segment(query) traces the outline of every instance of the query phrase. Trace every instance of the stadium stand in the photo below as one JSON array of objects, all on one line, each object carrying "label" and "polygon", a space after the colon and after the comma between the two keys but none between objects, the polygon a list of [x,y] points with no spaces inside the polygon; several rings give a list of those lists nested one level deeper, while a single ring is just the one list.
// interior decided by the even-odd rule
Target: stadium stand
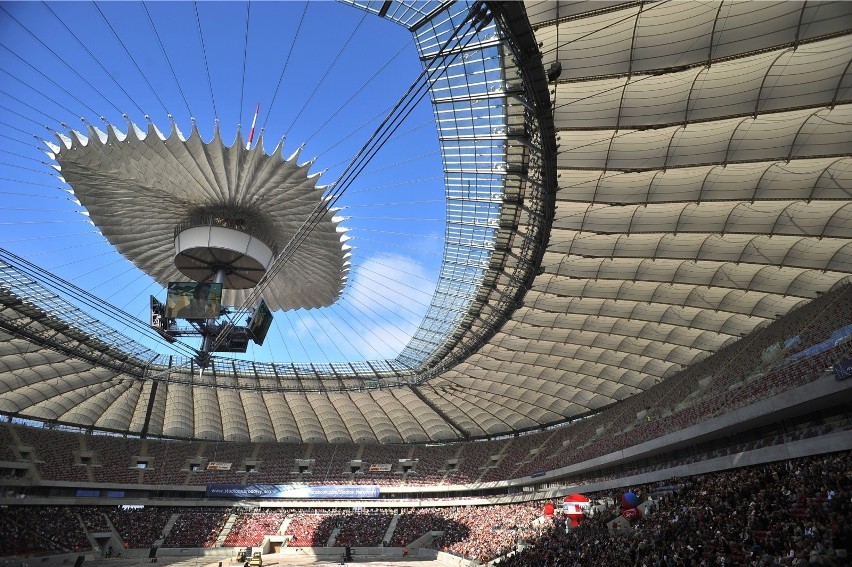
[{"label": "stadium stand", "polygon": [[[418,41],[423,65],[443,60],[451,77],[429,77],[449,186],[478,183],[471,201],[448,196],[448,210],[501,211],[497,216],[463,216],[452,223],[489,237],[471,247],[471,265],[445,257],[449,280],[475,280],[452,327],[422,361],[413,358],[431,324],[397,360],[340,365],[270,363],[226,357],[160,355],[88,320],[60,294],[69,284],[0,254],[0,567],[58,567],[85,560],[192,556],[236,567],[239,551],[326,553],[423,557],[457,567],[487,564],[503,567],[784,567],[852,565],[852,379],[841,371],[852,359],[852,251],[850,225],[852,8],[844,2],[458,2],[344,1],[382,18],[401,18]],[[457,19],[471,25],[453,63],[428,51],[432,41],[454,30]],[[575,528],[563,513],[564,498],[577,493],[590,499]],[[210,178],[235,176],[235,158],[212,165]],[[584,42],[604,30],[623,47]],[[129,137],[105,145],[110,166]],[[202,156],[177,135],[168,148]],[[171,175],[193,160],[171,157]],[[23,7],[6,4],[1,24]],[[109,138],[90,130],[90,145]],[[335,242],[334,258],[349,258]],[[161,327],[155,339],[175,339]]]},{"label": "stadium stand", "polygon": [[216,542],[230,514],[230,509],[225,507],[210,507],[208,508],[176,508],[172,510],[178,517],[163,541],[162,547],[181,548],[205,548],[212,547]]}]

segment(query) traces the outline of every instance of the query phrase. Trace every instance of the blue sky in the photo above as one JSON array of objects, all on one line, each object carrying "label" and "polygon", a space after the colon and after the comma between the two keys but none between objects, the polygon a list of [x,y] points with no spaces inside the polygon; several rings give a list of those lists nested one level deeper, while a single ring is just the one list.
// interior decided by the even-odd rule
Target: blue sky
[{"label": "blue sky", "polygon": [[[149,295],[165,299],[165,290],[115,251],[91,224],[55,170],[41,140],[56,141],[52,132],[86,128],[84,120],[103,128],[103,120],[126,132],[126,116],[143,127],[148,119],[167,133],[171,117],[186,135],[195,122],[204,140],[210,139],[217,119],[225,141],[233,141],[240,123],[245,141],[257,102],[261,103],[255,136],[262,130],[268,152],[284,137],[284,157],[303,145],[300,161],[315,159],[311,172],[324,171],[320,184],[334,182],[422,71],[410,33],[371,14],[334,2],[154,2],[5,2],[0,9],[0,200],[0,246],[147,322]],[[325,309],[275,313],[275,322],[263,347],[252,345],[243,359],[330,362],[392,358],[401,350],[426,312],[438,275],[443,247],[445,209],[440,154],[431,106],[427,96],[335,204],[342,207],[354,248],[349,283],[340,301]],[[162,353],[170,348],[128,324],[106,321]]]}]

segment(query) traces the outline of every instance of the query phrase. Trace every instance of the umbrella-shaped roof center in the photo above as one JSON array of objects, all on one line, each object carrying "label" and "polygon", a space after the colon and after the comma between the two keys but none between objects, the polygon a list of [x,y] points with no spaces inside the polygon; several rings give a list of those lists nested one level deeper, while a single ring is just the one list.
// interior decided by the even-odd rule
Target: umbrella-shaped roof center
[{"label": "umbrella-shaped roof center", "polygon": [[250,150],[236,142],[228,148],[222,141],[218,128],[209,143],[202,140],[196,127],[186,139],[174,124],[168,137],[151,125],[146,132],[130,123],[126,135],[112,125],[104,132],[90,126],[87,136],[73,130],[68,137],[59,135],[60,145],[49,144],[62,174],[98,229],[124,256],[162,285],[181,280],[210,281],[216,272],[224,273],[225,302],[240,306],[273,264],[277,264],[263,283],[263,295],[271,310],[330,306],[344,289],[349,265],[345,233],[317,182],[319,174],[309,174],[310,162],[298,164],[298,151],[288,158],[282,157],[280,144],[270,155],[262,150],[262,140]]}]

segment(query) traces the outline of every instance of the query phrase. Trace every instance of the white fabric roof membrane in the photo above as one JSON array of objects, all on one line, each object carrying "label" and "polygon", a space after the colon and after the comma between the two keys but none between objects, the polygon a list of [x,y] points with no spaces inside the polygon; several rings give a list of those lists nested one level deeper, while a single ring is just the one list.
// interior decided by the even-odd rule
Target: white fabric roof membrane
[{"label": "white fabric roof membrane", "polygon": [[[538,428],[596,410],[643,391],[847,280],[852,270],[852,2],[579,2],[547,1],[524,2],[546,70],[558,60],[563,72],[549,83],[558,148],[555,211],[540,269],[521,305],[484,345],[462,362],[418,386],[344,391],[278,392],[274,378],[252,376],[259,390],[215,388],[213,383],[181,382],[178,368],[170,382],[162,382],[146,419],[153,383],[76,360],[5,334],[0,345],[0,411],[134,432],[146,425],[149,434],[234,440],[390,443],[440,441]],[[121,199],[97,199],[95,183],[75,189],[123,252],[136,246],[109,219],[109,213],[140,198],[139,190],[119,186]],[[323,298],[338,293],[344,259],[331,220],[317,245],[329,256],[328,272],[310,275],[326,283]],[[310,203],[316,197],[302,170],[283,163],[280,171]],[[101,157],[64,161],[60,160],[73,185],[74,167],[104,168]],[[172,136],[165,142],[194,162],[201,141],[179,141]],[[159,207],[141,211],[147,218],[157,209],[164,231],[180,219]],[[110,160],[127,163],[120,150],[95,141]],[[172,244],[170,238],[142,244],[164,256]],[[206,166],[212,175],[229,161],[227,153]],[[517,234],[525,233],[528,216],[521,214]],[[514,256],[516,239],[500,235]],[[243,379],[219,375],[217,384]],[[140,151],[154,142],[132,141]],[[140,267],[150,260],[142,253],[136,260]],[[186,186],[202,186],[189,176]],[[192,189],[199,199],[208,190]],[[173,275],[157,272],[162,282]]]},{"label": "white fabric roof membrane", "polygon": [[642,2],[524,2],[547,70],[559,60],[562,74],[550,85],[558,148],[556,210],[540,272],[513,318],[477,353],[421,388],[428,400],[472,434],[492,434],[554,422],[606,406],[644,390],[835,286],[852,274],[852,146],[852,4],[841,2]]},{"label": "white fabric roof membrane", "polygon": [[[307,175],[311,163],[297,164],[298,152],[285,160],[281,155],[281,144],[270,154],[264,153],[262,139],[249,151],[236,141],[226,148],[217,128],[211,141],[204,142],[195,126],[187,139],[174,126],[166,138],[151,124],[147,133],[130,123],[127,135],[110,125],[105,133],[90,126],[88,136],[73,131],[68,138],[61,135],[59,146],[52,146],[60,171],[95,224],[118,251],[161,284],[189,279],[175,268],[174,230],[195,217],[227,217],[256,231],[278,250],[283,250],[307,219],[318,213],[319,222],[263,290],[264,299],[272,310],[330,306],[342,292],[349,268],[347,247],[343,244],[339,220],[323,201],[323,189],[315,185],[319,175]],[[226,290],[224,300],[227,305],[243,306],[252,290]]]}]

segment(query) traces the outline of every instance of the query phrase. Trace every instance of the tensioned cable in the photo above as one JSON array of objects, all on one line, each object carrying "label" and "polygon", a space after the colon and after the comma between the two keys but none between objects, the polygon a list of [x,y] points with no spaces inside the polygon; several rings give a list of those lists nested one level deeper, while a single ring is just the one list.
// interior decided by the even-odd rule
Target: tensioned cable
[{"label": "tensioned cable", "polygon": [[[288,343],[285,339],[284,334],[280,326],[276,325],[275,328],[278,333],[278,337],[279,339],[278,343],[283,347],[287,354],[287,360],[294,360],[289,348]],[[272,346],[272,341],[266,343],[266,350],[268,350],[272,356],[273,361],[276,358]],[[262,348],[260,345],[258,348]]]},{"label": "tensioned cable", "polygon": [[[29,185],[35,187],[43,187],[49,189],[57,189],[63,192],[63,195],[45,195],[40,192],[34,193],[23,191],[0,191],[4,195],[14,195],[28,197],[35,199],[43,199],[60,200],[75,203],[75,199],[69,197],[66,190],[55,185],[49,185],[45,183],[38,183],[31,181],[22,181],[18,179],[11,179],[7,177],[0,177],[0,181],[7,181],[14,184],[16,189],[23,189],[17,185]],[[34,208],[23,208],[17,210],[28,211],[42,211],[40,207]],[[19,221],[13,224],[26,224]],[[10,210],[10,207],[4,207],[5,210]]]},{"label": "tensioned cable", "polygon": [[[353,128],[345,135],[332,144],[326,149],[321,151],[316,155],[319,157],[324,155],[356,134],[371,125],[378,119],[387,116],[391,110],[391,108],[379,112],[370,117],[357,126]],[[331,167],[344,164],[351,160],[351,158],[348,160],[342,160],[330,166]]]},{"label": "tensioned cable", "polygon": [[[378,336],[375,332],[375,326],[369,326],[363,323],[362,319],[358,317],[348,318],[350,317],[340,317],[341,322],[347,326],[351,332],[351,336],[361,336],[363,339],[363,335],[356,330],[349,321],[359,323],[364,330],[372,335],[379,340],[383,340],[383,337]],[[347,342],[352,349],[358,352],[363,352],[353,344],[349,338],[350,334],[342,333],[337,329],[339,335]],[[364,341],[374,353],[380,358],[383,354],[377,350],[370,341]]]},{"label": "tensioned cable", "polygon": [[293,119],[288,127],[284,131],[286,136],[290,132],[295,125],[297,121],[304,113],[305,108],[313,101],[316,93],[331,73],[334,67],[339,60],[341,55],[347,48],[350,43],[355,36],[369,13],[365,11],[358,23],[331,62],[327,67],[321,78],[316,84],[312,92],[306,97],[304,102],[300,109],[295,114]]},{"label": "tensioned cable", "polygon": [[[78,37],[56,13],[52,10],[48,4],[43,2],[45,6],[51,13],[93,60],[97,64],[125,95],[141,114],[145,113],[135,100],[103,65],[100,61],[85,45]],[[57,56],[58,58],[70,68],[94,90],[100,94],[102,91],[96,88],[84,77],[75,71],[77,70],[65,60],[67,59]],[[110,99],[102,95],[105,101],[106,100],[120,113],[122,112]],[[41,40],[36,37],[37,40],[44,45]]]},{"label": "tensioned cable", "polygon": [[[342,112],[345,107],[350,103],[390,65],[394,61],[404,53],[408,47],[413,41],[413,39],[403,46],[389,59],[369,78],[345,101],[312,133],[305,137],[304,144],[308,144],[313,137],[324,130],[329,123]],[[327,151],[336,146],[332,145]]]},{"label": "tensioned cable", "polygon": [[[46,171],[42,169],[38,169],[32,168],[27,167],[16,164],[5,162],[0,162],[0,165],[17,169],[28,171],[36,172],[48,175],[54,177],[59,177],[54,172]],[[4,109],[6,108],[0,105],[0,109]],[[44,163],[42,162],[36,162],[39,163]],[[32,161],[37,161],[33,159]]]},{"label": "tensioned cable", "polygon": [[[363,259],[372,261],[380,267],[391,268],[397,273],[406,276],[410,276],[415,278],[419,278],[419,274],[410,272],[396,264],[391,265],[377,260],[376,258],[398,259],[401,256],[380,252],[378,252],[368,257],[364,256]],[[399,283],[405,285],[410,289],[417,291],[417,289],[410,286],[403,282],[397,281],[391,278],[387,278],[395,283]],[[419,266],[420,264],[407,259],[402,263],[409,265]],[[365,270],[366,273],[371,273],[375,275],[381,275],[373,270]],[[359,269],[364,269],[363,264],[359,265]],[[362,257],[357,254],[353,254],[354,257]],[[432,280],[424,280],[428,281]]]},{"label": "tensioned cable", "polygon": [[200,19],[197,3],[197,1],[193,0],[193,4],[199,39],[201,44],[203,59],[205,67],[207,80],[212,103],[214,114],[214,120],[218,120],[218,113],[216,108],[215,97],[213,92],[212,83],[205,44]]},{"label": "tensioned cable", "polygon": [[[0,89],[0,93],[5,95],[26,107],[36,111],[45,116],[51,118],[49,115],[14,96]],[[27,88],[35,92],[40,95],[44,93],[17,78],[12,75],[8,75]],[[46,98],[70,114],[75,114],[71,110],[62,104],[49,98],[45,97]],[[7,71],[3,70],[4,73],[9,74]]]},{"label": "tensioned cable", "polygon": [[358,204],[347,205],[346,209],[370,208],[375,207],[385,207],[402,206],[415,205],[438,204],[444,204],[444,199],[431,199],[429,200],[401,201],[382,203]]},{"label": "tensioned cable", "polygon": [[[357,336],[363,336],[363,333],[368,333],[380,340],[383,339],[364,321],[368,312],[371,316],[367,319],[373,322],[382,320],[394,327],[399,333],[406,336],[410,333],[397,324],[392,322],[368,306],[356,300],[350,295],[344,296],[344,301],[358,304],[362,307],[357,309],[357,305],[353,305],[354,309],[350,309],[340,302],[336,303],[330,307],[331,312],[341,311],[345,316],[338,315],[339,319]],[[382,299],[382,305],[385,309],[396,308],[394,311],[397,316],[401,316],[401,310],[418,316],[406,306],[393,299],[400,294],[386,294]],[[377,281],[363,275],[365,272],[373,273],[360,267],[359,272],[361,278],[382,285],[387,285],[387,280]],[[420,290],[395,279],[390,280],[416,292]],[[337,328],[333,323],[326,311],[321,314],[330,326]],[[338,330],[338,334],[354,348],[347,334]],[[350,323],[357,323],[364,331],[358,332]],[[327,334],[323,325],[323,332]],[[374,350],[378,355],[380,352]],[[353,312],[357,316],[352,316]]]},{"label": "tensioned cable", "polygon": [[[433,250],[433,248],[417,247],[399,243],[393,239],[389,240],[381,240],[366,238],[359,234],[358,239],[359,242],[368,242],[382,245],[383,246],[401,249],[421,253]],[[419,234],[417,239],[429,241],[433,241],[443,245],[444,239],[442,234],[420,236]],[[400,234],[392,231],[383,231],[359,229],[359,232],[367,232],[381,234],[386,234],[391,236]]]},{"label": "tensioned cable", "polygon": [[[417,161],[433,155],[440,154],[440,150],[435,150],[424,154],[420,154],[412,156],[400,161],[392,162],[379,168],[370,170],[366,172],[362,171],[359,176],[362,177],[379,173],[385,170],[398,167],[404,164],[408,164],[413,161]],[[397,138],[395,137],[388,140],[389,141]]]},{"label": "tensioned cable", "polygon": [[[372,283],[377,284],[375,289],[382,289],[387,286],[388,281],[392,282],[412,292],[421,293],[426,293],[421,290],[397,279],[385,276],[380,280],[374,279],[363,274],[368,273],[379,276],[383,276],[383,274],[361,268],[359,272],[360,277]],[[382,293],[383,306],[393,306],[397,308],[393,313],[399,317],[402,317],[401,310],[415,316],[421,316],[420,314],[413,311],[411,309],[395,300],[399,294],[395,294]],[[393,323],[385,319],[380,313],[372,313],[381,318],[386,322],[392,324]],[[422,305],[428,305],[428,301],[424,303],[417,301]],[[347,299],[353,300],[348,295]],[[396,266],[387,266],[394,268]],[[409,323],[412,321],[405,321]]]},{"label": "tensioned cable", "polygon": [[280,87],[296,42],[300,34],[307,10],[309,2],[305,2],[303,10],[300,19],[283,64],[281,72],[270,102],[269,107],[266,111],[266,115],[261,125],[261,132],[265,130],[266,125],[273,107],[276,101]]},{"label": "tensioned cable", "polygon": [[183,91],[180,80],[179,81],[170,59],[165,49],[165,47],[155,26],[152,18],[148,10],[146,2],[143,0],[142,5],[152,30],[153,31],[167,64],[174,79],[180,95],[186,107],[190,117],[193,116],[189,103]]},{"label": "tensioned cable", "polygon": [[[73,297],[83,305],[96,312],[106,314],[110,319],[114,319],[125,323],[128,328],[138,329],[141,333],[152,336],[153,330],[146,325],[142,325],[140,320],[132,315],[114,306],[105,304],[104,300],[50,272],[42,269],[12,253],[7,250],[0,249],[0,256],[7,255],[14,258],[16,268],[31,276],[38,282],[49,282],[48,287],[61,291],[69,297]],[[188,350],[193,351],[188,345],[184,345]]]},{"label": "tensioned cable", "polygon": [[0,10],[4,10],[5,14],[17,24],[43,47],[49,51],[53,56],[67,67],[95,92],[99,94],[106,101],[117,111],[122,112],[111,100],[103,96],[102,91],[96,88],[87,78],[82,75],[61,56],[52,49],[37,36],[19,21],[0,4]]},{"label": "tensioned cable", "polygon": [[[411,113],[419,102],[428,92],[429,79],[437,72],[432,68],[427,68],[422,71],[408,90],[392,109],[388,115],[345,169],[338,180],[333,184],[329,197],[332,205],[348,187],[361,173],[383,145],[393,138],[393,135]],[[388,126],[396,121],[396,125]]]},{"label": "tensioned cable", "polygon": [[[347,135],[331,145],[327,149],[315,155],[317,158],[325,154],[347,139],[352,137],[356,133],[370,124],[374,122],[377,117],[385,114],[380,113],[360,125]],[[425,126],[434,124],[434,121],[425,121],[403,132],[401,132],[389,138],[385,143],[397,141]],[[330,168],[345,164],[347,160],[342,160],[328,166]],[[436,150],[425,155],[431,155],[439,153],[441,150]],[[373,172],[378,170],[371,170],[368,174]]]},{"label": "tensioned cable", "polygon": [[[306,238],[306,233],[303,233],[298,241],[297,246]],[[245,303],[248,305],[252,304],[252,300],[250,299]],[[262,287],[258,286],[261,290],[262,290]],[[255,291],[259,290],[257,289],[259,288],[255,288]],[[346,318],[343,319],[346,320]],[[403,330],[401,329],[400,329],[401,331]],[[292,240],[291,243],[293,242]],[[397,328],[399,328],[398,326]],[[282,265],[283,267],[283,264]]]},{"label": "tensioned cable", "polygon": [[[370,320],[373,322],[379,320],[387,323],[402,333],[408,333],[396,323],[388,319],[380,313],[377,312],[368,305],[353,297],[347,297],[347,300],[355,304],[359,307],[358,313],[368,312],[374,317]],[[419,315],[412,312],[404,306],[393,300],[383,296],[383,300],[387,303],[392,303],[396,306],[407,311],[415,315]],[[415,327],[420,322],[419,319],[413,322],[406,320],[406,323],[410,323]],[[348,322],[348,318],[341,318],[344,322]],[[365,325],[365,326],[372,334],[372,329],[371,329]],[[395,315],[399,315],[399,313],[395,311]],[[360,321],[360,317],[355,319]],[[404,347],[404,344],[400,345]]]},{"label": "tensioned cable", "polygon": [[[286,319],[290,326],[292,330],[292,334],[298,342],[300,347],[305,354],[306,359],[311,357],[310,356],[308,351],[305,347],[302,341],[301,336],[298,330],[294,325],[292,320],[289,318]],[[215,345],[219,344],[217,336],[217,341]],[[286,345],[287,341],[281,341]]]},{"label": "tensioned cable", "polygon": [[113,34],[118,42],[141,76],[167,115],[168,113],[168,109],[151,83],[136,61],[136,60],[129,51],[121,38],[112,26],[101,10],[97,2],[93,0],[92,4],[101,16],[107,26]]},{"label": "tensioned cable", "polygon": [[390,114],[379,126],[376,131],[353,159],[335,183],[329,196],[331,203],[335,202],[353,180],[358,177],[378,151],[392,136],[428,91],[428,81],[426,75],[429,74],[429,79],[436,71],[425,68],[399,102],[395,105]]},{"label": "tensioned cable", "polygon": [[[441,154],[440,148],[432,151],[407,158],[405,161],[398,161],[381,167],[377,169],[371,169],[360,174],[361,178],[368,175],[373,175],[387,169],[399,166],[410,161],[422,159],[427,157]],[[418,128],[426,123],[423,124],[405,132],[400,133],[387,139],[384,143],[387,143],[401,140],[407,135],[413,132],[414,129]],[[339,165],[343,165],[347,161],[340,161],[328,166],[331,167],[335,167]],[[317,157],[323,155],[321,152]],[[332,145],[329,150],[333,149]],[[347,138],[352,136],[350,134]]]},{"label": "tensioned cable", "polygon": [[82,106],[86,107],[93,116],[98,114],[95,110],[82,100],[72,94],[60,84],[38,69],[25,59],[5,45],[0,44],[6,50],[44,78],[49,81],[52,85],[59,89],[69,97]]},{"label": "tensioned cable", "polygon": [[[32,143],[30,139],[22,140],[18,139],[8,135],[9,134],[0,134],[0,138],[25,146]],[[6,122],[0,122],[0,126],[2,126],[11,130],[15,130],[22,134],[27,134],[30,132],[26,132],[19,130],[17,126],[13,126]]]},{"label": "tensioned cable", "polygon": [[[5,138],[23,146],[21,149],[29,148],[37,151],[41,149],[34,146],[30,146],[28,142],[22,142],[13,138],[8,137],[4,136]],[[32,156],[26,156],[23,154],[12,152],[4,152],[4,155],[15,158],[15,157],[27,160],[33,160]],[[15,167],[13,164],[7,164],[11,167]],[[49,185],[45,185],[45,187],[49,187]]]},{"label": "tensioned cable", "polygon": [[[351,195],[369,192],[374,194],[388,190],[396,190],[397,188],[436,182],[440,183],[443,179],[442,175],[417,179],[407,179],[401,180],[395,183],[390,183],[379,185],[372,185],[367,188],[361,189],[350,189],[346,194]],[[358,208],[366,205],[348,204],[345,208]],[[444,203],[446,199],[442,199],[437,202]]]},{"label": "tensioned cable", "polygon": [[[432,77],[438,72],[433,66],[439,57],[435,57],[432,62],[433,67],[428,67],[423,70],[408,90],[394,107],[389,115],[379,126],[376,131],[353,159],[333,186],[330,198],[332,202],[336,201],[354,179],[358,177],[377,152],[392,136],[414,109],[416,105],[428,92],[428,85]],[[455,30],[453,35],[442,48],[439,53],[446,49],[459,30]],[[458,57],[458,53],[454,53],[454,57]]]},{"label": "tensioned cable", "polygon": [[239,108],[240,110],[240,124],[243,120],[243,109],[247,60],[250,16],[251,0],[246,0],[246,22],[244,38],[243,61],[241,87]]},{"label": "tensioned cable", "polygon": [[[22,114],[6,106],[0,105],[0,109],[4,110],[9,113],[7,116],[15,115],[19,118],[22,118],[31,122],[37,126],[41,126],[53,132],[53,128],[49,128],[40,122],[37,122],[30,117]],[[44,116],[51,118],[50,115],[46,114],[40,110],[32,109]],[[33,108],[28,104],[23,104],[28,108]],[[35,139],[41,140],[37,135]],[[17,102],[21,102],[19,100],[15,99]],[[5,164],[10,166],[13,164]],[[13,127],[17,130],[19,128]],[[11,166],[14,167],[20,167],[18,166]]]},{"label": "tensioned cable", "polygon": [[[311,319],[315,325],[325,336],[328,340],[329,344],[333,346],[342,357],[343,353],[337,345],[337,344],[328,333],[326,326],[320,323],[315,316],[312,310],[305,310],[305,312]],[[324,358],[328,361],[333,360],[328,355],[323,347],[321,341],[315,341],[316,346]],[[299,312],[295,312],[297,317],[299,317],[301,323],[301,317]]]},{"label": "tensioned cable", "polygon": [[[342,358],[346,358],[336,341],[329,334],[325,327],[317,318],[312,309],[308,309],[307,314],[313,319],[314,323],[327,340],[328,338],[328,343],[334,347]],[[321,345],[317,345],[326,360],[332,360],[325,352]],[[353,350],[357,350],[347,336],[342,337]]]}]

